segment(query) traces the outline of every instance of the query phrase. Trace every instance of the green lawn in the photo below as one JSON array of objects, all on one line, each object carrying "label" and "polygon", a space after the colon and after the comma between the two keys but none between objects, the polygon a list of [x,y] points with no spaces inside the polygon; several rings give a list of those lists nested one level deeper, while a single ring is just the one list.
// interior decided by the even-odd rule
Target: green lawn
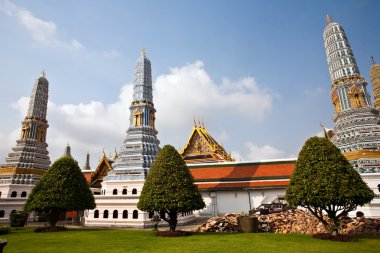
[{"label": "green lawn", "polygon": [[306,235],[256,234],[230,233],[210,233],[196,234],[185,237],[170,238],[156,237],[153,232],[149,231],[117,230],[71,230],[63,232],[47,233],[34,233],[31,228],[21,228],[23,229],[12,230],[11,234],[0,236],[8,240],[8,244],[5,248],[4,253],[20,252],[24,253],[31,252],[68,252],[72,253],[77,252],[82,252],[86,253],[95,252],[99,252],[103,253],[110,252],[186,252],[236,252],[240,253],[247,252],[253,253],[268,252],[282,253],[293,252],[342,252],[346,253],[353,252],[379,252],[380,246],[380,237],[358,237],[358,240],[354,242],[339,242],[325,241],[314,239],[310,236]]}]

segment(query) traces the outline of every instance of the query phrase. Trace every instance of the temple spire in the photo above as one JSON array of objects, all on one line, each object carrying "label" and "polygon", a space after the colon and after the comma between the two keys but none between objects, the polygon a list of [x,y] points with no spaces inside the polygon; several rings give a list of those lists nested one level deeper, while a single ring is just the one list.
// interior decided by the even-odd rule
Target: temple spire
[{"label": "temple spire", "polygon": [[64,155],[65,156],[72,158],[71,153],[71,148],[69,144],[69,142],[65,148]]},{"label": "temple spire", "polygon": [[[113,165],[115,171],[121,170],[126,173],[124,178],[144,178],[155,158],[159,149],[159,141],[157,138],[157,132],[155,128],[156,112],[153,102],[152,86],[151,67],[151,63],[146,54],[146,50],[142,48],[140,56],[136,62],[134,86],[133,91],[133,100],[130,107],[130,117],[129,127],[127,131],[127,137],[119,154],[115,155],[117,159]],[[111,173],[106,178],[119,178],[119,174],[115,175]],[[130,169],[135,171],[136,175],[128,175]]]},{"label": "temple spire", "polygon": [[83,169],[84,170],[90,170],[91,169],[90,166],[90,155],[88,152],[86,156],[86,161],[84,166]]},{"label": "temple spire", "polygon": [[48,91],[49,81],[44,77],[39,77],[34,84],[30,100],[27,114],[22,124],[21,133],[16,145],[6,159],[6,163],[0,166],[0,167],[11,168],[20,168],[33,169],[48,170],[50,163],[50,159],[48,155],[46,139],[47,129],[49,126],[46,119],[48,98]]}]

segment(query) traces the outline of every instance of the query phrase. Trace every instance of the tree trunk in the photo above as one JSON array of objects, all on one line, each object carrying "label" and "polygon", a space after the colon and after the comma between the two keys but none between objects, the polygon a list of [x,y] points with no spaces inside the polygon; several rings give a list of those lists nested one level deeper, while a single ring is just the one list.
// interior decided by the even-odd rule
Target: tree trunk
[{"label": "tree trunk", "polygon": [[51,210],[50,208],[49,215],[49,223],[52,228],[55,228],[56,226],[56,224],[59,218],[60,212],[61,214],[61,209],[57,208],[52,208]]},{"label": "tree trunk", "polygon": [[177,211],[171,211],[169,214],[169,225],[170,231],[175,231],[177,224],[178,220],[177,219]]},{"label": "tree trunk", "polygon": [[332,230],[332,235],[336,236],[337,235],[339,234],[340,221],[339,218],[335,217],[333,218],[331,218],[332,223],[331,225],[332,227],[331,232]]}]

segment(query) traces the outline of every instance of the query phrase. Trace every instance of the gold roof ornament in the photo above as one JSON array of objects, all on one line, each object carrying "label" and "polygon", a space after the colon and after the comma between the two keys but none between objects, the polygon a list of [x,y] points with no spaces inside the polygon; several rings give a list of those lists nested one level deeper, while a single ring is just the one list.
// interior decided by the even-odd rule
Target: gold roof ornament
[{"label": "gold roof ornament", "polygon": [[199,119],[199,125],[196,124],[195,117],[194,119],[195,124],[185,147],[178,153],[184,158],[185,162],[189,164],[194,163],[201,163],[220,162],[233,161],[230,154],[228,154],[225,150],[209,133],[205,128],[203,120],[201,124]]},{"label": "gold roof ornament", "polygon": [[326,17],[326,23],[329,24],[333,22],[330,16],[328,14]]},{"label": "gold roof ornament", "polygon": [[115,152],[113,160],[116,161],[117,160],[119,156],[115,147]]}]

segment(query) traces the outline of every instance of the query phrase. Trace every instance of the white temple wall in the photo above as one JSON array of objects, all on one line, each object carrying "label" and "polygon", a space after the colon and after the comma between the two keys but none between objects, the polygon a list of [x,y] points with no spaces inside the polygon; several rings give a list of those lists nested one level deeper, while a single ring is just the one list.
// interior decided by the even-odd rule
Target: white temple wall
[{"label": "white temple wall", "polygon": [[206,205],[204,209],[199,211],[198,214],[202,216],[214,216],[229,213],[244,212],[248,213],[248,211],[257,207],[262,204],[263,199],[275,199],[279,197],[284,197],[286,189],[282,189],[252,189],[248,190],[222,191],[201,191],[201,194]]}]

